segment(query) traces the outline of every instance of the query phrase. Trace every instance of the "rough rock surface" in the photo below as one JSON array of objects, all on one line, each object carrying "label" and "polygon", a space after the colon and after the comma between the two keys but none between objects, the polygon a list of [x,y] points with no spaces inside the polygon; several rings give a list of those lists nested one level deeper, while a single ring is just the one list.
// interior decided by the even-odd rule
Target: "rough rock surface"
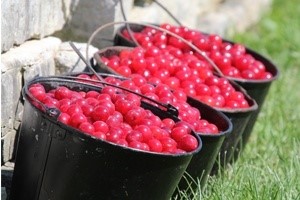
[{"label": "rough rock surface", "polygon": [[62,29],[67,19],[67,17],[70,13],[69,11],[71,3],[71,0],[54,0],[50,1],[38,0],[24,0],[20,1],[16,0],[11,0],[7,1],[3,0],[1,3],[1,52],[9,50],[13,45],[20,45],[25,41],[31,38],[39,39],[51,34],[58,30]]},{"label": "rough rock surface", "polygon": [[[55,72],[57,75],[66,73],[75,72],[80,72],[85,70],[87,65],[83,62],[72,48],[69,43],[70,42],[65,42],[60,45],[55,57],[56,72]],[[74,44],[84,57],[86,58],[86,50],[87,44],[85,43],[74,43]],[[91,58],[96,51],[98,51],[98,49],[92,46],[89,46],[89,57]]]},{"label": "rough rock surface", "polygon": [[21,91],[24,84],[35,76],[55,75],[55,68],[54,57],[62,40],[52,37],[50,37],[39,40],[34,40],[26,42],[20,46],[9,50],[9,51],[1,55],[1,124],[2,134],[1,132],[2,140],[2,160],[5,162],[12,159],[13,151],[13,146],[15,135],[21,121],[23,108],[22,102]]}]

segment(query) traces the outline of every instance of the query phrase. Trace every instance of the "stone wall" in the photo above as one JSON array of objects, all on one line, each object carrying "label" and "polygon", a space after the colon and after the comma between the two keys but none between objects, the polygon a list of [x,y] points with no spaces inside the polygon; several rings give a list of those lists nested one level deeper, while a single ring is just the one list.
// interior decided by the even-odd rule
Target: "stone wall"
[{"label": "stone wall", "polygon": [[[21,90],[25,83],[36,75],[43,76],[66,73],[72,70],[81,71],[86,67],[70,47],[67,41],[77,41],[76,45],[85,56],[86,44],[87,40],[96,28],[106,23],[116,21],[123,21],[119,0],[25,0],[21,1],[15,0],[9,1],[1,1],[1,108],[1,139],[2,169],[13,169],[13,165],[17,132],[21,122],[23,108]],[[160,0],[182,24],[199,29],[206,32],[214,32],[223,36],[238,31],[243,31],[257,21],[261,15],[271,5],[271,0],[164,0]],[[141,0],[123,0],[126,15],[129,21],[156,23],[176,23],[166,12],[155,3],[146,3],[140,6]],[[89,56],[99,48],[112,44],[113,35],[117,27],[114,26],[105,30],[100,34],[91,47]]]}]

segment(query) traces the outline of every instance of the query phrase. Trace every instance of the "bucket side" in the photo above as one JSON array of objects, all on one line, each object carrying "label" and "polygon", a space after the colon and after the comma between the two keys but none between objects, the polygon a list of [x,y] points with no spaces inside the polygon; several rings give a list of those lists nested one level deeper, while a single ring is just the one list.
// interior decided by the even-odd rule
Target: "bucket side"
[{"label": "bucket side", "polygon": [[[270,88],[272,84],[279,76],[279,71],[277,66],[270,60],[258,53],[251,49],[247,48],[246,47],[246,51],[256,59],[263,63],[266,68],[267,71],[271,73],[273,77],[271,79],[263,81],[248,81],[244,82],[240,81],[234,81],[236,82],[243,87],[252,98],[257,102],[258,108],[257,110],[253,112],[246,127],[245,128],[244,133],[242,139],[239,144],[241,150],[243,150],[249,139],[253,129],[258,116],[262,108],[269,91]],[[239,152],[236,152],[235,159],[238,157]]]},{"label": "bucket side", "polygon": [[212,135],[198,133],[201,138],[203,146],[201,151],[193,156],[186,170],[184,177],[182,177],[179,183],[176,191],[173,195],[174,197],[178,194],[179,190],[184,190],[186,191],[194,189],[198,187],[198,180],[199,178],[201,188],[204,188],[205,185],[214,163],[219,152],[226,135],[230,135],[232,130],[232,124],[228,117],[222,113],[205,104],[198,101],[190,97],[189,97],[187,102],[192,106],[198,108],[201,112],[201,118],[205,119],[213,123],[217,126],[221,133]]},{"label": "bucket side", "polygon": [[117,146],[95,140],[91,138],[80,136],[75,132],[67,132],[66,136],[63,140],[58,138],[53,140],[51,151],[49,153],[49,157],[41,190],[40,199],[138,199],[167,199],[171,196],[190,160],[192,156],[182,157],[174,157],[151,155],[141,152],[126,151],[126,150]]},{"label": "bucket side", "polygon": [[231,134],[225,136],[225,138],[221,146],[219,154],[213,166],[211,173],[211,175],[213,175],[217,174],[219,170],[221,170],[226,167],[228,163],[230,163],[233,157],[235,151],[239,152],[241,150],[236,148],[238,148],[238,144],[242,137],[243,133],[253,111],[248,111],[250,112],[238,113],[226,113],[226,115],[231,121],[233,125],[233,128]]},{"label": "bucket side", "polygon": [[25,101],[24,108],[23,118],[21,126],[18,140],[17,153],[14,170],[12,182],[12,186],[10,195],[10,199],[38,199],[40,189],[48,154],[50,147],[51,142],[51,138],[48,133],[51,123],[45,119],[37,109],[33,109],[29,102]]},{"label": "bucket side", "polygon": [[[192,155],[200,151],[202,144],[200,137],[193,133],[196,137],[199,145],[197,149],[191,152],[180,154],[168,154],[148,152],[125,147],[96,138],[57,121],[53,115],[49,115],[38,109],[34,105],[30,96],[25,94],[26,99],[25,103],[26,107],[25,112],[23,129],[26,137],[20,139],[18,151],[20,156],[16,163],[18,177],[16,174],[16,186],[14,192],[17,194],[11,199],[166,199],[170,198],[192,157]],[[29,83],[42,83],[47,91],[59,86],[64,85],[76,90],[90,90],[98,87],[91,85],[85,85],[81,83],[70,82],[66,79],[62,80],[57,78],[39,77]],[[178,121],[175,115],[157,108],[153,111],[162,119],[168,117]],[[48,127],[42,128],[43,120],[46,120]],[[142,105],[151,111],[150,103],[148,106]]]}]

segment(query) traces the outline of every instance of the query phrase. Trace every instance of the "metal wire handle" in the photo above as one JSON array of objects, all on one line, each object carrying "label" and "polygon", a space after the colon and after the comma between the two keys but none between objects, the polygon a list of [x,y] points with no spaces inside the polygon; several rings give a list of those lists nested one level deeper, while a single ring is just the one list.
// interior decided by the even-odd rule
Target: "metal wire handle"
[{"label": "metal wire handle", "polygon": [[119,24],[139,25],[140,25],[153,28],[162,32],[164,32],[180,40],[184,43],[190,47],[199,54],[210,64],[211,64],[216,71],[219,75],[224,76],[220,69],[217,66],[206,54],[197,47],[187,40],[176,34],[170,31],[153,25],[146,23],[141,23],[125,21],[122,21],[118,22],[112,22],[105,24],[101,26],[93,32],[88,41],[86,49],[86,59],[90,58],[89,57],[89,47],[95,36],[104,29],[111,26]]},{"label": "metal wire handle", "polygon": [[84,57],[78,49],[73,42],[70,41],[69,43],[70,45],[80,58],[87,66],[89,69],[99,80],[104,81],[104,80],[101,76],[100,77],[97,73],[90,64]]},{"label": "metal wire handle", "polygon": [[[130,24],[126,24],[126,28],[128,32],[130,37],[132,40],[136,45],[136,46],[140,46],[140,45],[133,35],[133,33],[129,25]],[[121,11],[124,21],[128,21],[125,13],[123,2],[123,0],[119,0],[120,4]]]}]

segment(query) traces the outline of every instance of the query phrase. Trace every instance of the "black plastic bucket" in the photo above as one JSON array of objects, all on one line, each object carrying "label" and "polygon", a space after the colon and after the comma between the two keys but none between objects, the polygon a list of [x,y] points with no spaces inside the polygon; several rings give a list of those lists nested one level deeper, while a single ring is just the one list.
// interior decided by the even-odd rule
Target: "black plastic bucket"
[{"label": "black plastic bucket", "polygon": [[[241,109],[227,109],[217,108],[217,110],[222,112],[229,118],[232,123],[233,127],[232,129],[232,133],[227,135],[225,138],[220,151],[220,163],[214,165],[214,174],[218,169],[216,166],[220,164],[222,167],[227,165],[233,158],[234,152],[240,152],[238,144],[242,138],[244,131],[253,112],[257,110],[257,104],[255,100],[247,94],[247,91],[240,86],[240,85],[233,81],[229,80],[230,84],[238,91],[243,93],[250,107]],[[109,47],[101,49],[94,54],[94,60],[92,66],[96,71],[101,72],[117,74],[114,70],[103,63],[101,57],[109,57],[113,55],[118,55],[122,50],[127,49],[132,49],[132,47],[115,46],[113,47]]]},{"label": "black plastic bucket", "polygon": [[[270,60],[258,53],[248,48],[246,48],[246,52],[251,55],[257,60],[263,63],[266,68],[266,71],[270,72],[273,76],[271,79],[265,80],[244,80],[246,81],[232,79],[230,80],[234,81],[244,88],[247,92],[256,102],[258,106],[257,110],[253,112],[246,127],[245,128],[242,139],[238,145],[240,150],[243,150],[249,139],[258,116],[268,93],[271,85],[273,81],[277,79],[279,75],[279,71],[275,64],[270,61]],[[235,157],[236,159],[237,157],[240,152],[236,150]]]},{"label": "black plastic bucket", "polygon": [[233,125],[233,128],[231,133],[232,134],[226,135],[220,150],[219,156],[216,161],[212,169],[211,174],[212,175],[216,174],[220,170],[221,170],[226,167],[227,164],[231,162],[234,157],[235,152],[239,152],[239,145],[238,145],[242,139],[245,129],[248,124],[251,117],[254,112],[257,111],[258,106],[255,100],[239,85],[233,81],[229,81],[234,87],[237,91],[239,91],[243,93],[249,105],[249,108],[241,109],[234,109],[232,110],[220,109],[221,113],[222,112],[229,118]]},{"label": "black plastic bucket", "polygon": [[[231,138],[225,139],[222,150],[226,156],[226,164],[232,158],[233,152],[238,143],[241,138],[249,119],[253,112],[257,110],[257,104],[255,100],[248,94],[246,90],[234,81],[229,80],[231,85],[238,91],[242,92],[245,96],[247,101],[250,106],[249,108],[237,109],[232,110],[228,109],[217,108],[217,110],[221,111],[228,117],[229,117],[233,125],[232,135],[231,133],[229,136]],[[94,54],[94,61],[91,61],[93,69],[98,72],[117,74],[114,70],[103,63],[101,57],[109,57],[113,55],[118,55],[122,50],[127,49],[132,49],[132,47],[117,46],[112,46],[114,47],[109,47],[101,49]],[[225,156],[220,156],[223,157]]]},{"label": "black plastic bucket", "polygon": [[[93,57],[90,61],[91,65],[96,72],[113,74],[122,76],[119,74],[111,68],[106,65],[103,63],[101,58],[102,56],[109,57],[113,55],[117,55],[123,50],[128,50],[132,49],[131,47],[121,46],[111,46],[113,47],[109,47],[103,48],[96,52]],[[87,72],[89,72],[89,70],[87,66],[84,71]]]},{"label": "black plastic bucket", "polygon": [[[119,46],[123,46],[134,47],[138,46],[131,40],[129,40],[123,36],[122,31],[128,28],[126,26],[122,26],[118,29],[117,30],[114,39],[114,45]],[[134,32],[139,32],[143,30],[145,26],[141,25],[131,24],[128,25],[131,31],[132,30]]]},{"label": "black plastic bucket", "polygon": [[[186,189],[188,185],[187,184],[195,184],[194,180],[199,179],[201,187],[205,186],[207,178],[219,153],[222,144],[226,136],[231,134],[232,130],[232,124],[228,117],[224,113],[217,110],[193,98],[189,97],[188,96],[187,103],[199,110],[201,114],[201,118],[206,120],[216,125],[220,131],[218,134],[205,134],[198,132],[196,132],[200,137],[202,141],[202,148],[200,152],[196,154],[194,154],[192,159],[186,170],[189,175],[190,179],[186,178],[182,178],[179,184],[178,188],[181,190]],[[115,74],[98,73],[102,78],[111,77],[122,79],[129,79]],[[105,65],[99,68],[96,63],[93,67],[98,71],[103,69],[106,71]],[[75,74],[71,74],[71,76],[77,76],[80,74],[76,73]],[[110,50],[106,51],[108,53],[116,53]],[[88,76],[92,75],[92,73],[85,72]],[[196,185],[192,186],[196,188]],[[110,72],[108,67],[108,72]]]},{"label": "black plastic bucket", "polygon": [[[227,77],[225,77],[233,81],[234,81],[244,88],[249,95],[257,102],[258,108],[252,113],[248,123],[244,131],[242,138],[239,143],[238,147],[235,154],[239,154],[240,150],[244,148],[248,141],[262,106],[267,95],[272,82],[278,78],[279,74],[278,68],[268,59],[257,52],[245,46],[246,50],[246,53],[251,55],[257,60],[263,63],[266,68],[266,71],[271,73],[274,76],[270,79],[264,80],[248,80],[244,79],[244,80]],[[126,38],[121,32],[128,28],[125,26],[121,26],[117,31],[115,35],[114,42],[115,45],[126,46],[130,47],[134,47],[137,45],[133,41]],[[145,26],[143,25],[130,24],[129,27],[134,32],[141,32]],[[232,44],[235,42],[222,38],[223,41]],[[160,26],[157,23],[156,26]],[[207,32],[202,34],[208,34]],[[237,157],[238,155],[234,156]]]},{"label": "black plastic bucket", "polygon": [[[193,155],[199,152],[202,145],[200,137],[196,137],[198,141],[199,145],[197,149],[189,153],[179,154],[163,154],[141,151],[128,148],[104,141],[85,134],[78,130],[61,123],[55,119],[53,109],[46,113],[36,108],[32,103],[32,99],[27,95],[26,88],[34,83],[42,83],[47,88],[51,88],[63,85],[76,90],[99,90],[99,87],[78,83],[58,82],[51,79],[37,78],[26,84],[23,89],[23,94],[25,98],[23,118],[20,133],[18,140],[17,154],[12,184],[12,189],[10,199],[129,199],[169,199],[174,191]],[[143,107],[149,109],[155,114],[161,118],[168,117],[178,121],[174,115],[152,106],[144,102]]]},{"label": "black plastic bucket", "polygon": [[217,157],[220,151],[221,146],[226,136],[230,136],[232,129],[232,124],[228,117],[221,112],[216,110],[209,106],[193,98],[188,97],[187,102],[192,106],[200,110],[201,112],[201,117],[206,120],[212,122],[217,126],[221,133],[215,134],[210,134],[196,133],[200,135],[202,142],[202,150],[198,153],[194,155],[189,164],[186,170],[186,176],[182,177],[177,189],[173,196],[178,195],[180,190],[186,191],[197,188],[199,183],[201,188],[204,188],[207,181],[208,176],[210,173]]},{"label": "black plastic bucket", "polygon": [[[266,68],[266,71],[270,72],[274,76],[270,79],[264,80],[246,80],[238,79],[227,77],[225,77],[233,81],[234,81],[244,88],[249,95],[256,101],[258,108],[252,113],[250,118],[245,128],[244,127],[244,132],[242,137],[235,149],[235,158],[236,160],[240,151],[244,149],[248,141],[264,101],[266,97],[272,82],[278,78],[279,72],[277,67],[269,60],[263,56],[247,47],[245,47],[246,53],[251,55],[257,60],[263,63]],[[126,38],[122,33],[122,32],[128,28],[126,26],[122,26],[117,30],[114,41],[114,45],[122,45],[132,47],[137,46],[133,41]],[[129,24],[131,31],[136,32],[141,32],[145,26],[143,25]],[[223,41],[234,45],[234,42],[222,38]],[[209,33],[202,33],[207,35]],[[160,26],[157,23],[156,26]]]}]

